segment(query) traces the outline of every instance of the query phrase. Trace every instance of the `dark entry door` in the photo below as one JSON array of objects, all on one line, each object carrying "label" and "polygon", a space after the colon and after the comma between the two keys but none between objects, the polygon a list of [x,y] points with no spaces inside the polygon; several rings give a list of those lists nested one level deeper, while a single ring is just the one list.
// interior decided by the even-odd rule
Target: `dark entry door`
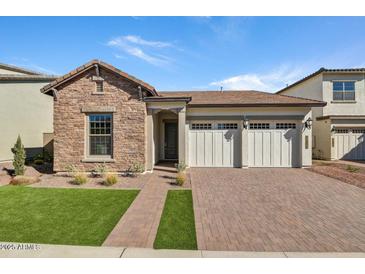
[{"label": "dark entry door", "polygon": [[165,124],[165,144],[164,148],[165,154],[165,159],[177,159],[177,152],[178,140],[177,123],[175,122],[168,122],[166,123]]}]

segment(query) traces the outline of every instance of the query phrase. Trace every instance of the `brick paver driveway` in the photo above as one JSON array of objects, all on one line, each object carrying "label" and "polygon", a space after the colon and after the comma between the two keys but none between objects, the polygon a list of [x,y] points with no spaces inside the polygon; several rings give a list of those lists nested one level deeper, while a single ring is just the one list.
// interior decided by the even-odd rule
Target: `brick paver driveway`
[{"label": "brick paver driveway", "polygon": [[217,250],[272,251],[313,251],[326,252],[335,251],[350,252],[365,251],[365,190],[303,169],[270,169],[266,168],[258,169],[190,168],[192,184],[198,244],[198,249]]}]

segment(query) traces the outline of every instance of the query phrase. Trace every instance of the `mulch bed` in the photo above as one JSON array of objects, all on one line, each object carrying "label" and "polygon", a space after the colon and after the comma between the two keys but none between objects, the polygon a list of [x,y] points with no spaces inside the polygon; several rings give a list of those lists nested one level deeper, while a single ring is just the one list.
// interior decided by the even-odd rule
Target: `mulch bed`
[{"label": "mulch bed", "polygon": [[344,164],[334,163],[328,163],[324,164],[319,163],[321,164],[314,165],[310,168],[309,169],[310,171],[330,177],[336,179],[340,180],[346,183],[354,185],[359,187],[365,189],[365,168],[356,166],[352,166],[358,168],[359,168],[359,170],[355,172],[350,172],[346,170],[346,169],[348,165]]}]

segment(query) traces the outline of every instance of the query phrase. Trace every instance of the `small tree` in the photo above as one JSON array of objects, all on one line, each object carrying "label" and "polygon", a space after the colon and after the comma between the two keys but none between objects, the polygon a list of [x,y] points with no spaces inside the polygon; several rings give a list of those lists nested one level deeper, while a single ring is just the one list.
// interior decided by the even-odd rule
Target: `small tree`
[{"label": "small tree", "polygon": [[25,169],[25,165],[26,153],[20,137],[20,135],[19,134],[16,142],[14,146],[11,150],[14,155],[13,164],[15,172],[15,175],[24,175]]}]

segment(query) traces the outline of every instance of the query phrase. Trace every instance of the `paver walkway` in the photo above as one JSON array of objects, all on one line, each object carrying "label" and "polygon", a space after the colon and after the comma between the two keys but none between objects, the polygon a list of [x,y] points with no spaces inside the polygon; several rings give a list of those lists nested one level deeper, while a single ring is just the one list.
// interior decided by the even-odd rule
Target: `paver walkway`
[{"label": "paver walkway", "polygon": [[[174,168],[166,166],[157,166],[152,175],[148,177],[148,180],[132,204],[107,238],[103,244],[103,246],[114,246],[137,247],[152,247],[156,236],[168,189],[177,188],[172,186],[168,183],[173,181],[176,175],[176,172]],[[185,186],[189,187],[189,181]]]},{"label": "paver walkway", "polygon": [[207,250],[275,251],[290,252],[365,252],[365,190],[322,175],[301,169],[275,169],[263,168],[257,169],[194,168],[190,169],[197,234],[198,249]]}]

